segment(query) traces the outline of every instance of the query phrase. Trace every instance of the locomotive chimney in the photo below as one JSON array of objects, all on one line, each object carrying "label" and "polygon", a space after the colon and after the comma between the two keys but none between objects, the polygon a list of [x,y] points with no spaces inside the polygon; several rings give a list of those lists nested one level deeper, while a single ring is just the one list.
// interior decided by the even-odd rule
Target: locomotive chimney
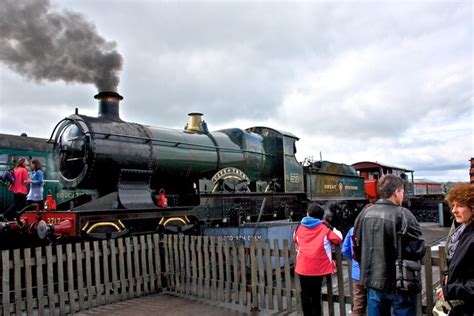
[{"label": "locomotive chimney", "polygon": [[203,114],[201,113],[194,112],[188,114],[189,118],[188,117],[188,122],[185,127],[185,131],[191,133],[206,133],[208,132],[207,127],[207,125],[202,119]]},{"label": "locomotive chimney", "polygon": [[121,121],[119,114],[119,101],[124,98],[116,92],[107,91],[103,91],[94,96],[95,99],[99,100],[99,110],[98,117],[115,121]]}]

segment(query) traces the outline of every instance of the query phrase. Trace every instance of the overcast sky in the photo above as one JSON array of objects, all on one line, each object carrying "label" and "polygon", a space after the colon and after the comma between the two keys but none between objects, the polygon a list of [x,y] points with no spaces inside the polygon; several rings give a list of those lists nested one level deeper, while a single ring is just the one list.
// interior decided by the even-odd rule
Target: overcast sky
[{"label": "overcast sky", "polygon": [[[473,120],[473,49],[474,9],[471,1],[406,1],[394,3],[380,2],[230,2],[226,1],[206,2],[84,0],[80,1],[52,1],[54,11],[68,10],[82,14],[105,40],[115,42],[124,62],[117,91],[124,96],[120,110],[121,119],[149,125],[181,129],[186,124],[188,112],[202,112],[210,130],[234,127],[245,128],[256,125],[263,125],[290,132],[299,137],[297,158],[301,161],[308,156],[337,162],[350,164],[360,161],[376,161],[415,170],[415,178],[427,178],[437,181],[469,181],[469,159],[474,156]],[[57,122],[72,113],[77,106],[82,114],[97,115],[97,105],[92,96],[98,92],[93,84],[67,84],[61,81],[31,81],[0,62],[0,133],[17,134],[24,132],[31,136],[48,137]]]}]

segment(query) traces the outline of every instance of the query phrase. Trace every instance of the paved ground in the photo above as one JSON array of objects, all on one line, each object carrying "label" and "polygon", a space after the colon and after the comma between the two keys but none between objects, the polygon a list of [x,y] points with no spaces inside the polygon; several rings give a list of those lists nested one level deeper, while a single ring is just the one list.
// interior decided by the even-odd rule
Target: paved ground
[{"label": "paved ground", "polygon": [[230,316],[248,315],[246,308],[238,309],[234,306],[228,307],[223,304],[219,304],[209,301],[197,300],[190,297],[181,297],[168,293],[162,293],[133,299],[92,309],[75,315],[95,315],[99,316],[112,315],[116,316],[123,315],[147,316],[154,315],[202,315],[219,316],[223,315]]},{"label": "paved ground", "polygon": [[442,245],[446,242],[446,238],[450,228],[448,227],[441,227],[436,223],[422,223],[420,224],[423,235],[424,240],[425,238],[425,243],[427,246],[430,245],[432,246],[432,251],[438,250],[437,247]]},{"label": "paved ground", "polygon": [[[257,312],[250,312],[247,308],[229,304],[221,304],[211,301],[198,299],[188,296],[182,296],[167,292],[156,294],[117,303],[88,310],[74,315],[87,316],[91,315],[100,316],[112,315],[117,316],[134,315],[138,316],[163,315],[169,316],[176,315],[187,315],[234,316],[246,315],[283,316],[297,316],[296,312],[290,313],[265,310]],[[328,315],[327,303],[323,301],[323,309],[324,315]],[[339,316],[339,305],[335,304],[335,314]],[[346,314],[350,316],[350,305],[346,305]]]},{"label": "paved ground", "polygon": [[[86,311],[76,315],[95,315],[99,316],[112,315],[135,315],[139,316],[162,315],[213,315],[217,316],[224,315],[228,316],[251,315],[296,315],[296,313],[280,313],[266,310],[258,312],[249,312],[248,308],[235,305],[221,303],[205,300],[199,300],[189,296],[178,296],[172,293],[165,292],[117,303],[110,305],[100,307]],[[427,246],[447,239],[445,238],[450,228],[440,227],[435,223],[421,223],[422,232]],[[335,304],[335,314],[339,315],[339,305]],[[325,311],[324,314],[327,314],[327,305],[325,302],[323,305]],[[348,304],[345,310],[350,311],[350,307]],[[352,315],[348,311],[347,315]]]}]

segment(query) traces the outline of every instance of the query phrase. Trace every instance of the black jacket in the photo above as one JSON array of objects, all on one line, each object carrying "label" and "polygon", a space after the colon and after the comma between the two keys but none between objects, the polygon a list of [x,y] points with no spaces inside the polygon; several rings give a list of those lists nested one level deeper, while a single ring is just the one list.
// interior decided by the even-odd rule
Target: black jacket
[{"label": "black jacket", "polygon": [[419,224],[414,216],[408,209],[398,206],[387,200],[381,199],[371,206],[365,209],[356,219],[354,232],[356,245],[360,249],[360,253],[356,259],[360,261],[361,277],[361,281],[366,287],[394,293],[396,289],[395,262],[397,258],[397,231],[401,231],[402,227],[407,227],[406,234],[402,239],[402,258],[410,260],[420,260],[424,254],[424,241],[421,237],[422,233]]},{"label": "black jacket", "polygon": [[456,308],[449,315],[474,315],[474,224],[471,224],[466,227],[460,237],[458,245],[453,256],[448,265],[448,283],[442,287],[445,300],[462,300],[465,304]]}]

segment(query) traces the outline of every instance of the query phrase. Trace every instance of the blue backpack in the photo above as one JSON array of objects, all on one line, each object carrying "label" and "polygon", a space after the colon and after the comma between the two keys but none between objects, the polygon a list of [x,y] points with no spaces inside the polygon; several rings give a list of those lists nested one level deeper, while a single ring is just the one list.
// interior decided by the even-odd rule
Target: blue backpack
[{"label": "blue backpack", "polygon": [[8,169],[10,170],[0,172],[0,185],[3,185],[8,186],[13,183],[15,182],[14,172],[13,169]]}]

